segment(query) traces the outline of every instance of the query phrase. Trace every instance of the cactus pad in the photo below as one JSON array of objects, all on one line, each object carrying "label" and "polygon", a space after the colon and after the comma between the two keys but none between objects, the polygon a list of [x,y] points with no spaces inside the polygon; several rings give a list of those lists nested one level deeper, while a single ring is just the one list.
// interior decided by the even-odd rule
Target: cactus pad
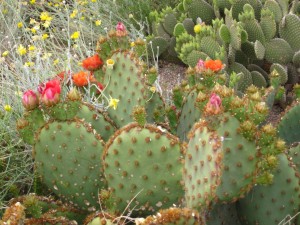
[{"label": "cactus pad", "polygon": [[105,181],[101,171],[102,169],[101,157],[104,147],[104,143],[99,135],[94,135],[92,127],[78,120],[77,121],[53,122],[48,123],[42,128],[37,136],[37,140],[34,149],[34,158],[38,174],[41,175],[42,181],[55,193],[73,203],[78,207],[86,209],[98,207],[98,190],[105,187]]},{"label": "cactus pad", "polygon": [[[121,213],[127,206],[129,211],[132,210],[133,215],[137,213],[146,215],[154,212],[159,209],[168,208],[174,204],[178,204],[183,196],[183,187],[181,186],[182,160],[182,148],[177,138],[166,131],[155,126],[147,124],[142,128],[134,122],[118,130],[115,134],[108,142],[105,149],[104,158],[104,170],[107,180],[109,188],[112,190],[112,194],[115,198],[115,206]],[[141,209],[135,212],[134,208]]]}]

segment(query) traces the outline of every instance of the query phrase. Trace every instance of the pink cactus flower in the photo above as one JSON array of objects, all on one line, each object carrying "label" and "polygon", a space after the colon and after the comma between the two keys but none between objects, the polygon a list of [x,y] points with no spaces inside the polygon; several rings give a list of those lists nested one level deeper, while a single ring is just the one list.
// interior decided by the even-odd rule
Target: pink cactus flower
[{"label": "pink cactus flower", "polygon": [[208,102],[205,108],[205,113],[208,115],[216,115],[222,112],[222,102],[221,98],[217,95],[218,94],[212,93]]},{"label": "pink cactus flower", "polygon": [[34,91],[30,90],[26,91],[23,95],[22,99],[22,103],[25,109],[30,110],[32,110],[36,108],[39,104],[38,96],[37,95]]},{"label": "pink cactus flower", "polygon": [[222,104],[222,100],[221,99],[217,94],[213,93],[212,93],[210,97],[209,103],[214,107],[216,108],[220,108]]},{"label": "pink cactus flower", "polygon": [[122,22],[118,22],[117,26],[116,27],[116,36],[120,37],[128,35],[127,34],[126,28],[125,26]]},{"label": "pink cactus flower", "polygon": [[61,88],[60,83],[58,79],[55,79],[51,80],[46,83],[44,88],[42,92],[42,101],[46,106],[50,106],[54,105],[58,103],[60,98]]},{"label": "pink cactus flower", "polygon": [[204,64],[206,63],[201,59],[200,58],[196,66],[196,71],[199,73],[203,72],[205,69]]},{"label": "pink cactus flower", "polygon": [[118,31],[123,31],[121,32],[126,31],[126,27],[125,26],[122,22],[118,22],[117,26],[116,27],[117,32]]}]

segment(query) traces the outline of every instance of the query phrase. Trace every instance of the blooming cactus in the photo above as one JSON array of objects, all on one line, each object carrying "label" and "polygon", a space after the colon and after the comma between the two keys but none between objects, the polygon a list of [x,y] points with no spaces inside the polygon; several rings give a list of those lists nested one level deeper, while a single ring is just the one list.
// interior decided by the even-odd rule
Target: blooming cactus
[{"label": "blooming cactus", "polygon": [[94,70],[100,69],[103,64],[103,62],[99,56],[100,55],[96,54],[93,56],[89,57],[82,61],[82,67],[87,70],[92,71],[96,71]]},{"label": "blooming cactus", "polygon": [[42,91],[42,95],[41,99],[44,105],[45,104],[46,106],[50,106],[54,105],[59,102],[60,98],[61,88],[59,80],[55,79],[54,79],[50,81],[48,81],[45,85],[45,86]]}]

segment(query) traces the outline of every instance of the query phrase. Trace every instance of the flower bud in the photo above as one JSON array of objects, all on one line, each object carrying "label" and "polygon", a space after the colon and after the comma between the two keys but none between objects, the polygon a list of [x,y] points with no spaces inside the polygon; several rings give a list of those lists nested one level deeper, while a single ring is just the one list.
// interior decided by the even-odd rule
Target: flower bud
[{"label": "flower bud", "polygon": [[22,99],[22,103],[25,109],[28,110],[32,110],[36,108],[37,106],[38,108],[39,102],[38,97],[36,93],[34,91],[30,90],[26,91],[23,95]]}]

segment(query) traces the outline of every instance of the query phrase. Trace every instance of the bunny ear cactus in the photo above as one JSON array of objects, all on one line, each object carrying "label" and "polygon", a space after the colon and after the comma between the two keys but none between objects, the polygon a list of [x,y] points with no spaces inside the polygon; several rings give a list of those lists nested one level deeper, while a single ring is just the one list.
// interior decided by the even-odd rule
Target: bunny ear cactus
[{"label": "bunny ear cactus", "polygon": [[[108,142],[105,148],[104,159],[104,169],[109,188],[112,190],[112,195],[115,200],[114,205],[118,212],[122,212],[126,210],[136,215],[140,214],[145,215],[152,213],[159,209],[167,208],[175,204],[179,204],[183,195],[183,189],[181,184],[182,160],[183,149],[177,137],[172,135],[162,128],[147,124],[141,126],[135,123],[127,125],[116,132]],[[140,209],[137,212],[136,208]]]}]

